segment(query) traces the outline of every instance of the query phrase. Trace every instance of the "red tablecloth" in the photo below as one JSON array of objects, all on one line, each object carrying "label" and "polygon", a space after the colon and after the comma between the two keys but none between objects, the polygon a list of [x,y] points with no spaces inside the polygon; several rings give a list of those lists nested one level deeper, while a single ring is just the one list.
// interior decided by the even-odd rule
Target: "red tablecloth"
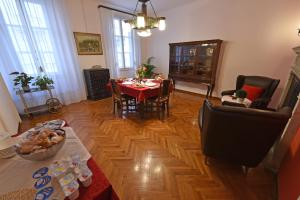
[{"label": "red tablecloth", "polygon": [[119,199],[112,187],[112,186],[96,163],[93,158],[92,158],[88,160],[88,166],[91,170],[93,172],[93,176],[92,183],[89,187],[85,188],[84,187],[80,187],[79,191],[80,193],[79,200],[119,200]]},{"label": "red tablecloth", "polygon": [[[151,81],[157,84],[157,87],[142,87],[144,88],[137,87],[133,84],[134,85],[125,85],[121,83],[124,82],[119,80],[118,83],[120,87],[121,92],[125,94],[129,95],[136,98],[138,102],[142,102],[146,99],[151,97],[156,96],[159,94],[159,87],[160,81],[158,80]],[[109,82],[107,85],[107,89],[111,91],[111,85]],[[146,78],[145,80],[147,80]]]},{"label": "red tablecloth", "polygon": [[151,97],[156,96],[159,94],[159,87],[151,88],[149,87],[139,88],[132,85],[124,85],[120,83],[119,85],[122,93],[129,95],[136,98],[138,102],[142,102],[146,99]]}]

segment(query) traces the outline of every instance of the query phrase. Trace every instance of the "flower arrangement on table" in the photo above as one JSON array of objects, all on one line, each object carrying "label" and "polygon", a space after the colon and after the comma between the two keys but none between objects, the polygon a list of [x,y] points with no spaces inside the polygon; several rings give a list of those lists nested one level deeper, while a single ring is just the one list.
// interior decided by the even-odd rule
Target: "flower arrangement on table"
[{"label": "flower arrangement on table", "polygon": [[155,66],[151,64],[151,61],[155,58],[153,57],[149,57],[147,60],[147,62],[142,64],[136,71],[136,77],[140,80],[144,79],[145,78],[151,78],[153,76],[154,72],[153,72],[155,68]]}]

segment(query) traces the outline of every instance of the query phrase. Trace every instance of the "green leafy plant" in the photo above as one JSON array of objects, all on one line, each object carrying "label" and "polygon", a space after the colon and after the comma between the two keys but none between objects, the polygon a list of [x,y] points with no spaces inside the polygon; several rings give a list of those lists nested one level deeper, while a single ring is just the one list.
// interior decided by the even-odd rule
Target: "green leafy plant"
[{"label": "green leafy plant", "polygon": [[153,72],[156,67],[152,64],[151,63],[154,58],[155,57],[149,57],[146,62],[146,63],[143,64],[144,69],[145,67],[145,72],[144,74],[145,78],[150,78],[152,77],[154,72]]},{"label": "green leafy plant", "polygon": [[14,81],[14,85],[16,86],[21,85],[23,88],[28,87],[31,82],[34,78],[31,76],[30,76],[23,72],[19,73],[21,72],[14,72],[10,73],[10,75],[14,75],[16,76],[14,80],[12,81]]},{"label": "green leafy plant", "polygon": [[154,69],[157,68],[153,65],[151,63],[154,58],[155,57],[149,57],[146,62],[147,63],[144,63],[137,69],[136,74],[139,79],[148,78],[152,78],[152,77],[154,73]]},{"label": "green leafy plant", "polygon": [[54,84],[54,81],[50,78],[45,75],[43,76],[39,76],[36,78],[34,83],[32,84],[39,87],[42,89],[47,89],[48,86]]},{"label": "green leafy plant", "polygon": [[237,90],[236,93],[236,97],[239,98],[243,99],[247,97],[247,92],[245,90],[239,89],[241,90]]}]

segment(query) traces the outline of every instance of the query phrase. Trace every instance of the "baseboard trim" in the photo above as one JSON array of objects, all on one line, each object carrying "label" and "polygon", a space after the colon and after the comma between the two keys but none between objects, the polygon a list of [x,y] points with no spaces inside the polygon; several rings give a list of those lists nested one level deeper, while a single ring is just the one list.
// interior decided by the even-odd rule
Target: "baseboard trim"
[{"label": "baseboard trim", "polygon": [[[196,96],[200,96],[201,97],[206,98],[206,95],[194,92],[184,90],[180,89],[175,89],[176,92],[179,92],[188,94]],[[221,98],[217,97],[211,96],[213,97],[209,97],[209,99],[213,99],[220,100],[220,99]]]}]

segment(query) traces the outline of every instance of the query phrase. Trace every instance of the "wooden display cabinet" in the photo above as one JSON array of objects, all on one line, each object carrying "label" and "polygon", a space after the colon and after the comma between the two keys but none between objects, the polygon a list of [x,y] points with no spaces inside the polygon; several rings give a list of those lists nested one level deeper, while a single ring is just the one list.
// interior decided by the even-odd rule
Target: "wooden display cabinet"
[{"label": "wooden display cabinet", "polygon": [[216,39],[218,40],[211,40],[199,41],[176,43],[169,43],[170,48],[169,71],[169,78],[176,80],[190,82],[199,83],[203,84],[207,86],[207,97],[212,95],[213,90],[215,85],[216,74],[217,70],[220,51],[222,40]]}]

